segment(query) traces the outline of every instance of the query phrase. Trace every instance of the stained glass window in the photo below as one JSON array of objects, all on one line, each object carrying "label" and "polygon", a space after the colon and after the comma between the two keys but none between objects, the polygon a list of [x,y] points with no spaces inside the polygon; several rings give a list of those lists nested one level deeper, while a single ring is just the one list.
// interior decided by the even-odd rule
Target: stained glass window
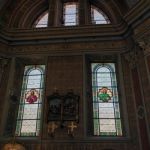
[{"label": "stained glass window", "polygon": [[44,80],[44,76],[45,66],[43,65],[38,65],[36,66],[25,66],[23,80],[21,94],[19,106],[18,117],[17,116],[16,135],[19,136],[38,136],[39,134],[40,128],[41,112],[42,100],[43,96]]},{"label": "stained glass window", "polygon": [[48,12],[46,12],[40,16],[36,21],[35,26],[36,28],[47,27],[48,25]]},{"label": "stained glass window", "polygon": [[95,24],[109,24],[110,22],[110,21],[106,15],[99,9],[96,7],[92,5],[91,8],[91,15],[92,23]]},{"label": "stained glass window", "polygon": [[64,25],[67,26],[73,26],[78,24],[78,4],[76,2],[70,3],[72,2],[66,2],[68,3],[64,3],[63,19]]},{"label": "stained glass window", "polygon": [[93,115],[94,131],[94,135],[101,136],[122,136],[122,130],[120,114],[118,92],[116,76],[115,65],[114,63],[93,63],[91,64],[92,74],[92,87],[93,107]]}]

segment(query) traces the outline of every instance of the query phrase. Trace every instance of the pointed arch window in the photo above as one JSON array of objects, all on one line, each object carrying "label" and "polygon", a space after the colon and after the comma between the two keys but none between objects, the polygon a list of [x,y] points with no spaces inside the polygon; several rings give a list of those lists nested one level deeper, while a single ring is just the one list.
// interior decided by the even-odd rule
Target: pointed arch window
[{"label": "pointed arch window", "polygon": [[92,5],[91,6],[91,18],[92,24],[110,24],[110,21],[106,15],[98,8]]},{"label": "pointed arch window", "polygon": [[122,136],[122,130],[121,121],[119,104],[118,91],[116,76],[115,65],[114,63],[93,63],[91,64],[92,74],[92,87],[93,107],[93,117],[94,135],[99,136]]},{"label": "pointed arch window", "polygon": [[63,10],[63,22],[64,26],[73,26],[78,25],[78,3],[76,2],[66,2],[68,3],[64,3]]},{"label": "pointed arch window", "polygon": [[41,15],[36,21],[35,26],[35,28],[48,27],[48,12],[47,11]]},{"label": "pointed arch window", "polygon": [[45,65],[38,65],[36,66],[25,66],[23,80],[21,94],[19,106],[18,117],[17,116],[16,135],[18,136],[38,136],[40,131],[41,110],[43,96],[44,80]]}]

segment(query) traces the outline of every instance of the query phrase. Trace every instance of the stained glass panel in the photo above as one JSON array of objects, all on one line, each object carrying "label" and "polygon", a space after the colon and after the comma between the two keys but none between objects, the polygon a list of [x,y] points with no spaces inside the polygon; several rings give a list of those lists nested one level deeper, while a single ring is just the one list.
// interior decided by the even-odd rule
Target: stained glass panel
[{"label": "stained glass panel", "polygon": [[92,23],[95,24],[109,24],[110,22],[107,16],[101,11],[96,7],[95,6],[91,6],[91,13]]},{"label": "stained glass panel", "polygon": [[64,25],[67,26],[77,25],[78,23],[78,7],[77,3],[73,2],[75,3],[73,3],[67,2],[69,3],[64,3],[64,15],[63,13],[64,17]]},{"label": "stained glass panel", "polygon": [[92,74],[92,82],[93,102],[93,115],[94,131],[94,135],[109,136],[122,136],[122,131],[121,122],[119,105],[118,98],[118,93],[116,75],[115,68],[115,64],[113,63],[93,63],[91,64]]},{"label": "stained glass panel", "polygon": [[41,114],[42,96],[43,98],[44,76],[45,66],[41,65],[37,65],[39,66],[25,66],[24,74],[23,79],[21,95],[20,100],[18,115],[17,120],[16,131],[16,135],[19,136],[37,136],[39,135],[40,125]]}]

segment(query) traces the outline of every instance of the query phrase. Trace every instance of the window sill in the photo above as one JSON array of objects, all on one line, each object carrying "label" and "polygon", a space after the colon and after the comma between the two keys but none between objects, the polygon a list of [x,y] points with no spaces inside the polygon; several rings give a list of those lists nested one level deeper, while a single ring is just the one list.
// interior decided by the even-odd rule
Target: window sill
[{"label": "window sill", "polygon": [[92,136],[90,137],[86,137],[85,139],[86,141],[95,142],[102,142],[100,141],[105,142],[103,141],[108,142],[127,142],[131,140],[131,138],[129,137],[123,137],[125,136],[121,137],[104,137],[96,136]]},{"label": "window sill", "polygon": [[[69,138],[64,139],[56,139],[58,138],[54,139],[49,138],[47,139],[42,139],[42,141],[53,143],[99,143],[103,142],[108,143],[127,143],[131,141],[131,138],[129,137],[87,137],[83,138],[76,137],[67,139]],[[20,142],[39,143],[41,140],[41,138],[39,137],[16,137],[16,141]],[[8,138],[4,137],[0,137],[0,143],[6,143],[11,141],[13,140],[12,136],[10,139],[10,137]]]}]

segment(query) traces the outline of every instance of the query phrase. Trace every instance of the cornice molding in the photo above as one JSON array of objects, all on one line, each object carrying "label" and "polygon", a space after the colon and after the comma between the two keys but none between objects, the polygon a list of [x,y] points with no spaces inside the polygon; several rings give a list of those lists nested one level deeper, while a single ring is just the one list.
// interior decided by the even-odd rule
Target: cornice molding
[{"label": "cornice molding", "polygon": [[4,29],[0,31],[0,39],[1,41],[6,43],[9,45],[17,45],[30,44],[34,44],[41,43],[39,44],[46,43],[58,43],[63,42],[67,40],[68,42],[85,41],[98,41],[113,40],[111,39],[116,40],[124,39],[124,37],[128,35],[130,31],[124,23],[116,25],[91,25],[87,26],[67,27],[61,27],[43,28],[23,29]]},{"label": "cornice molding", "polygon": [[109,54],[114,53],[120,53],[126,51],[127,47],[126,46],[126,42],[121,40],[119,41],[112,41],[94,42],[88,42],[88,45],[87,42],[83,42],[67,43],[69,42],[54,44],[56,43],[46,44],[29,45],[15,46],[10,46],[8,52],[15,55],[16,56],[30,56],[30,57],[34,55],[39,56],[37,55],[44,56],[55,55],[63,53],[63,54],[67,53],[68,54],[75,54],[94,53],[101,53],[101,52]]}]

